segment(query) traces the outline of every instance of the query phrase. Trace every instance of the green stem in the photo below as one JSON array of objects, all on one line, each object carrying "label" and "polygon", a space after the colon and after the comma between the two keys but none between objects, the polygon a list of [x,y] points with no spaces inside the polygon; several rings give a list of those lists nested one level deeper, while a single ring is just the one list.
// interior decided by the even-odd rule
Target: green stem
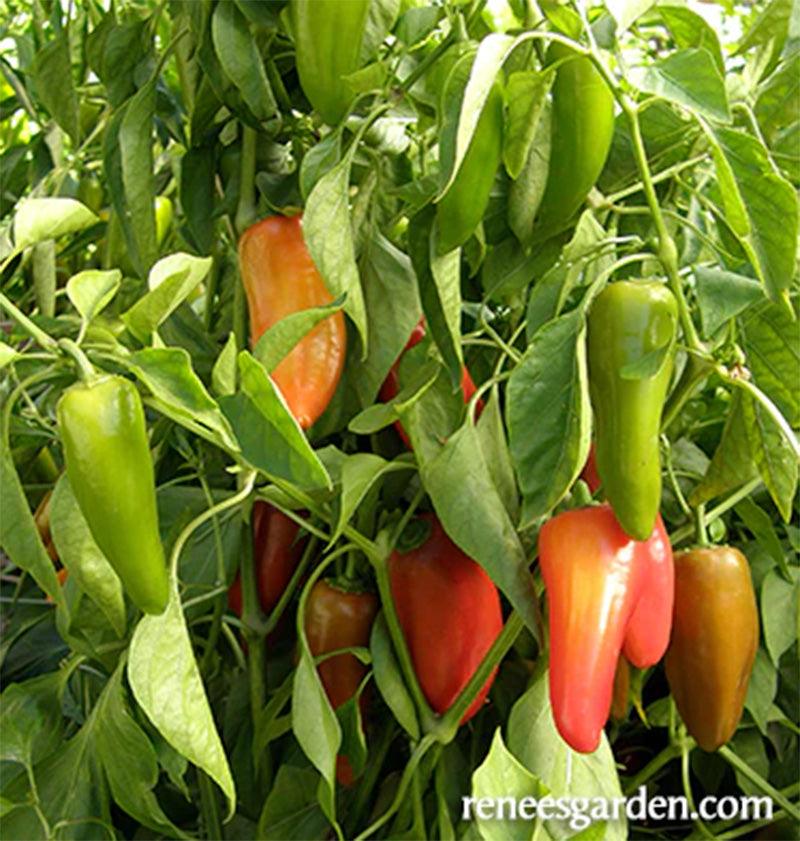
[{"label": "green stem", "polygon": [[[686,735],[685,728],[682,727],[681,752],[681,774],[683,790],[691,813],[697,815],[697,810],[691,786],[690,767],[690,757],[691,749],[689,744],[686,740]],[[696,818],[695,824],[701,835],[708,838],[713,836],[700,818]]]},{"label": "green stem", "polygon": [[20,310],[2,293],[0,293],[0,307],[8,313],[40,346],[46,350],[54,351],[58,343],[44,331],[40,329],[37,325]]},{"label": "green stem", "polygon": [[318,541],[315,537],[311,537],[308,541],[300,561],[295,569],[289,582],[267,620],[263,630],[263,635],[267,636],[274,630],[292,599],[298,584],[302,579],[316,552]]},{"label": "green stem", "polygon": [[[669,167],[651,176],[651,180],[653,185],[657,184],[670,179],[677,174],[686,169],[690,169],[707,160],[708,155],[704,154],[692,158]],[[619,200],[643,191],[643,182],[636,182],[636,183],[617,192],[605,197],[605,202],[610,205],[616,204]]]},{"label": "green stem", "polygon": [[261,631],[264,621],[259,599],[251,528],[249,519],[242,522],[242,540],[240,572],[242,591],[242,609],[243,631],[247,646],[248,677],[250,692],[251,711],[254,727],[266,700],[266,678],[265,669],[266,647],[265,636]]},{"label": "green stem", "polygon": [[663,750],[631,779],[627,782],[624,788],[624,794],[628,796],[633,794],[643,785],[653,777],[665,766],[677,758],[681,756],[682,748],[680,744],[671,744]]},{"label": "green stem", "polygon": [[352,827],[360,826],[371,795],[383,766],[396,732],[394,719],[390,719],[386,727],[382,728],[379,742],[370,752],[370,760],[359,784],[356,800],[352,810],[353,814]]},{"label": "green stem", "polygon": [[729,383],[749,393],[751,397],[758,401],[768,413],[781,432],[784,438],[790,447],[796,460],[800,461],[800,442],[788,422],[773,401],[751,381],[733,375],[719,365],[717,371]]},{"label": "green stem", "polygon": [[240,237],[255,219],[255,179],[256,157],[256,131],[252,128],[243,124],[242,131],[242,148],[240,162],[240,177],[239,199],[235,219],[236,234]]},{"label": "green stem", "polygon": [[630,126],[634,154],[640,174],[645,195],[656,229],[659,242],[659,257],[679,306],[679,313],[687,344],[693,349],[704,350],[704,346],[701,341],[694,325],[688,305],[684,295],[679,272],[677,250],[673,239],[669,233],[666,226],[650,171],[643,139],[636,105],[626,94],[622,94],[615,87],[615,93]]},{"label": "green stem", "polygon": [[697,545],[701,547],[708,546],[709,542],[706,528],[705,515],[705,508],[704,504],[697,504],[695,511],[695,524]]},{"label": "green stem", "polygon": [[[750,481],[710,511],[706,513],[705,518],[706,526],[721,516],[736,505],[743,499],[749,496],[763,481],[759,478]],[[670,535],[671,543],[676,544],[692,536],[695,530],[695,524],[691,523],[681,527]]]},{"label": "green stem", "polygon": [[662,432],[666,431],[675,420],[684,406],[692,396],[696,389],[697,385],[711,373],[712,368],[708,360],[695,354],[690,353],[678,382],[666,402],[663,410],[661,427]]},{"label": "green stem", "polygon": [[796,821],[800,821],[800,808],[762,777],[743,760],[727,746],[723,746],[718,749],[718,754],[762,791],[776,802]]},{"label": "green stem", "polygon": [[198,785],[200,793],[202,822],[205,832],[205,837],[211,841],[218,841],[223,838],[222,826],[220,816],[218,799],[211,780],[204,771],[198,768],[197,773]]},{"label": "green stem", "polygon": [[58,341],[58,346],[68,355],[73,359],[77,366],[81,380],[88,383],[97,377],[97,372],[89,361],[84,352],[70,339],[64,338]]}]

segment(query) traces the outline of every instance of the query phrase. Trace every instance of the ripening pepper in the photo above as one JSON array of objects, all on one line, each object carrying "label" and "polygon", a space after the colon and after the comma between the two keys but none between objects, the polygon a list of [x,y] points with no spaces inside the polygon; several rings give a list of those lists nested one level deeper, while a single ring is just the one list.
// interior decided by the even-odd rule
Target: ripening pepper
[{"label": "ripening pepper", "polygon": [[343,4],[340,0],[290,0],[290,15],[292,34],[296,50],[296,65],[303,91],[311,104],[327,124],[336,126],[346,113],[355,95],[343,78],[359,69],[364,31],[369,15],[370,0],[349,0]]},{"label": "ripening pepper", "polygon": [[643,569],[636,552],[636,543],[622,530],[610,506],[602,505],[568,511],[548,520],[539,533],[539,559],[547,595],[550,647],[549,676],[550,698],[555,722],[562,737],[578,752],[592,752],[598,747],[602,730],[609,716],[615,672],[628,623],[642,590]]},{"label": "ripening pepper", "polygon": [[[504,115],[504,99],[501,84],[495,83],[491,89],[482,109],[471,140],[454,180],[437,202],[438,252],[444,254],[465,243],[482,220],[488,204],[496,173],[502,159]],[[443,96],[443,102],[460,102],[474,56],[466,55],[457,62],[448,77]],[[448,132],[444,127],[442,143],[444,160],[455,155],[455,130]]]},{"label": "ripening pepper", "polygon": [[[250,314],[251,344],[255,344],[264,332],[286,316],[307,309],[328,304],[333,300],[307,249],[303,237],[300,216],[289,217],[273,216],[260,221],[246,230],[239,241],[239,262]],[[304,336],[274,370],[271,375],[301,427],[307,429],[318,419],[332,399],[342,372],[346,350],[346,329],[343,315],[339,310],[323,320]]]},{"label": "ripening pepper", "polygon": [[636,540],[647,540],[653,529],[661,498],[661,476],[659,438],[662,409],[672,373],[677,321],[677,304],[669,288],[655,281],[619,281],[608,285],[592,304],[588,320],[588,362],[590,391],[595,423],[596,461],[604,492],[624,530]]},{"label": "ripening pepper", "polygon": [[[397,614],[422,691],[433,710],[441,715],[446,712],[469,681],[502,629],[503,621],[498,590],[482,567],[460,550],[448,537],[438,520],[431,514],[421,518],[429,524],[430,532],[424,543],[408,552],[393,551],[388,563],[391,591]],[[495,668],[462,718],[462,725],[474,716],[482,706],[497,674]]]},{"label": "ripening pepper", "polygon": [[[257,587],[261,609],[266,613],[271,612],[282,596],[303,554],[304,541],[298,539],[300,527],[297,523],[278,509],[263,500],[258,500],[254,503],[252,515],[252,530]],[[241,573],[238,572],[228,592],[228,601],[231,608],[241,617],[243,611]]]},{"label": "ripening pepper", "polygon": [[623,647],[625,658],[638,668],[645,668],[655,665],[663,657],[669,643],[671,630],[675,587],[673,555],[671,545],[662,519],[659,514],[649,540],[636,543],[636,552],[643,569],[642,590],[627,627]]},{"label": "ripening pepper", "polygon": [[169,583],[159,531],[153,468],[146,431],[144,411],[138,391],[130,381],[116,375],[101,375],[70,387],[62,396],[57,406],[58,426],[64,450],[67,476],[82,513],[97,544],[119,576],[125,589],[135,604],[146,613],[158,614],[164,610],[169,596]]},{"label": "ripening pepper", "polygon": [[672,635],[665,661],[667,679],[680,714],[690,734],[704,751],[713,752],[730,739],[739,723],[758,646],[759,634],[758,611],[748,562],[742,553],[733,547],[719,546],[680,552],[675,555],[675,598]]},{"label": "ripening pepper", "polygon": [[[389,402],[396,397],[400,390],[400,381],[399,372],[400,358],[391,367],[381,387],[379,394],[380,401]],[[418,345],[426,337],[425,321],[423,316],[413,330],[404,348],[404,352]],[[477,389],[467,368],[463,365],[462,372],[461,387],[465,404],[469,402]],[[401,422],[399,420],[394,423],[395,428],[406,447],[412,450],[412,444]],[[479,417],[484,405],[482,400],[479,400],[476,406],[476,417]]]},{"label": "ripening pepper", "polygon": [[552,90],[551,153],[545,190],[537,215],[537,238],[542,238],[560,231],[577,212],[602,171],[609,152],[614,131],[614,103],[613,94],[589,58],[581,56],[564,44],[553,42],[547,50],[546,65],[565,60],[557,69]]},{"label": "ripening pepper", "polygon": [[[378,599],[373,593],[345,590],[328,580],[321,580],[316,582],[308,596],[305,613],[304,629],[311,654],[316,657],[339,649],[355,647],[368,647],[372,625],[378,610]],[[353,697],[366,673],[366,667],[354,655],[347,653],[329,658],[319,664],[318,669],[321,682],[332,707],[336,709]],[[354,774],[347,757],[341,755],[337,760],[337,777],[342,785],[348,785],[353,781]]]}]

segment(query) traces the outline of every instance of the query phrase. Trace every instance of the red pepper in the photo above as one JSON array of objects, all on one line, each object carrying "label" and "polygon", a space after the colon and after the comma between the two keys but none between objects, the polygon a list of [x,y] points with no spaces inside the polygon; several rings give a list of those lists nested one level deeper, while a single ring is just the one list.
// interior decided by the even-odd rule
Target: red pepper
[{"label": "red pepper", "polygon": [[[422,517],[430,526],[430,534],[422,545],[405,553],[395,550],[388,561],[391,590],[398,617],[422,691],[435,712],[442,714],[446,712],[466,685],[501,631],[503,624],[500,600],[497,589],[483,568],[461,551],[447,536],[438,520],[431,513]],[[474,716],[482,706],[496,675],[495,668],[461,720],[462,725]]]},{"label": "red pepper", "polygon": [[[400,390],[399,369],[400,357],[391,368],[380,389],[379,396],[381,401],[387,403],[396,397]],[[423,316],[413,330],[403,352],[407,351],[421,342],[426,337],[425,321]],[[476,387],[466,366],[462,370],[461,387],[465,404],[469,401],[476,391]],[[411,443],[400,421],[396,421],[394,426],[406,447],[412,449]],[[483,401],[479,400],[476,406],[476,418],[480,416],[484,405]]]},{"label": "red pepper", "polygon": [[626,632],[623,649],[625,657],[637,668],[645,668],[655,665],[664,655],[669,644],[672,625],[675,588],[675,577],[672,548],[662,519],[659,513],[652,534],[648,540],[637,544],[637,552],[644,570],[644,577],[641,595],[632,615]]},{"label": "red pepper", "polygon": [[582,469],[581,477],[586,483],[591,493],[594,494],[600,487],[602,483],[597,469],[596,458],[596,452],[594,443],[592,443],[589,452],[586,463]]},{"label": "red pepper", "polygon": [[[304,626],[309,648],[314,657],[344,648],[368,646],[372,625],[378,610],[378,599],[374,594],[366,592],[354,592],[341,589],[330,581],[319,580],[312,589],[307,600]],[[337,708],[353,697],[366,673],[366,667],[353,655],[348,653],[331,657],[319,664],[318,669],[321,682],[333,708]],[[349,785],[353,779],[353,772],[347,757],[339,756],[337,760],[337,777],[342,785]]]},{"label": "red pepper", "polygon": [[[276,606],[287,586],[302,556],[305,541],[297,540],[300,526],[278,509],[263,500],[259,500],[254,503],[252,515],[252,531],[254,547],[254,560],[260,604],[263,611],[268,614]],[[238,571],[228,593],[228,604],[241,617],[243,610],[241,580],[241,575]]]},{"label": "red pepper", "polygon": [[592,752],[598,747],[602,730],[609,716],[615,672],[627,626],[642,589],[643,569],[637,558],[636,543],[622,530],[609,505],[602,505],[568,511],[549,520],[539,533],[539,558],[547,594],[550,636],[550,696],[555,722],[563,738],[577,751]]},{"label": "red pepper", "polygon": [[[239,262],[250,314],[251,340],[253,346],[264,332],[285,317],[297,312],[330,303],[333,299],[308,252],[303,236],[300,216],[291,217],[273,216],[262,220],[246,230],[239,242]],[[343,314],[339,311],[324,319],[305,335],[273,371],[271,376],[283,395],[290,410],[304,429],[309,427],[318,419],[330,402],[339,382],[346,354],[346,332]]]}]

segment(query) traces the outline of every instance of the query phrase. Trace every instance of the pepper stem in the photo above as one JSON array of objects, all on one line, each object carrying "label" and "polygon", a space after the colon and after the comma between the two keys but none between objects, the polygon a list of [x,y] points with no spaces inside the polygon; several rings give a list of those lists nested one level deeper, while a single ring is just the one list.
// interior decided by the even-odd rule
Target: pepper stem
[{"label": "pepper stem", "polygon": [[76,364],[81,380],[86,383],[97,377],[97,373],[85,354],[75,342],[67,338],[63,338],[58,341],[58,345]]},{"label": "pepper stem", "polygon": [[709,545],[707,530],[707,526],[705,514],[705,504],[698,504],[695,511],[696,536],[698,545],[702,547]]}]

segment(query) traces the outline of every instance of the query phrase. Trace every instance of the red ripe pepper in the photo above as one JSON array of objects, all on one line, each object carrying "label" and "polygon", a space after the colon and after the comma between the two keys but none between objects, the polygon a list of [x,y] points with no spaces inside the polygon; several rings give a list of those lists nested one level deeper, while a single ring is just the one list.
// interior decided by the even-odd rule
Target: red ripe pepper
[{"label": "red ripe pepper", "polygon": [[662,519],[659,513],[650,539],[636,544],[636,550],[644,570],[642,593],[629,622],[625,637],[623,651],[626,658],[637,668],[645,668],[655,665],[664,655],[669,644],[672,623],[675,588],[675,577],[672,548]]},{"label": "red ripe pepper", "polygon": [[[306,606],[304,629],[311,654],[317,656],[344,648],[368,646],[372,625],[378,610],[378,599],[374,594],[366,592],[354,592],[341,589],[330,581],[320,580],[312,587]],[[366,668],[354,655],[347,653],[328,658],[318,666],[320,680],[333,708],[337,708],[354,696],[366,672]],[[346,757],[340,756],[337,760],[337,777],[342,785],[349,785],[353,779],[353,771]]]},{"label": "red ripe pepper", "polygon": [[[460,550],[449,538],[436,518],[429,514],[422,518],[430,524],[430,534],[422,545],[405,553],[395,550],[388,561],[391,590],[398,617],[422,691],[435,712],[442,714],[446,712],[466,685],[501,631],[503,624],[500,600],[497,589],[482,567]],[[495,668],[461,720],[462,725],[474,716],[482,706],[496,675]]]},{"label": "red ripe pepper", "polygon": [[609,716],[615,672],[627,626],[642,589],[643,569],[637,558],[635,542],[622,530],[609,505],[602,505],[568,511],[548,520],[539,533],[539,553],[541,569],[546,589],[549,614],[550,646],[549,685],[554,719],[563,738],[577,751],[592,752],[598,747],[601,732]]},{"label": "red ripe pepper", "polygon": [[[302,556],[305,541],[297,541],[300,526],[278,509],[263,500],[259,500],[254,503],[252,515],[252,531],[254,547],[254,560],[260,604],[263,611],[268,614],[276,606],[287,586]],[[243,611],[241,573],[238,572],[228,592],[228,604],[240,617]]]},{"label": "red ripe pepper", "polygon": [[[387,403],[396,397],[400,390],[399,371],[400,357],[391,368],[381,387],[379,394],[380,400]],[[423,316],[413,330],[404,348],[404,352],[419,344],[426,337],[425,321]],[[476,387],[466,366],[462,370],[461,387],[465,404],[469,401],[476,391]],[[400,421],[395,421],[395,428],[407,448],[412,449],[411,443]],[[483,401],[479,400],[476,407],[476,417],[480,416],[484,405]]]},{"label": "red ripe pepper", "polygon": [[597,469],[596,458],[596,452],[594,443],[592,443],[589,452],[586,463],[582,469],[581,477],[586,483],[591,493],[594,494],[600,487],[602,483]]},{"label": "red ripe pepper", "polygon": [[[297,312],[330,303],[333,299],[311,258],[303,238],[300,216],[289,217],[273,216],[262,220],[246,230],[239,242],[239,262],[250,314],[251,344],[255,344],[264,332],[285,317]],[[305,335],[272,372],[272,378],[282,393],[290,410],[304,429],[308,428],[318,419],[330,402],[337,387],[342,372],[346,350],[346,331],[343,314],[339,311],[324,319]]]}]

